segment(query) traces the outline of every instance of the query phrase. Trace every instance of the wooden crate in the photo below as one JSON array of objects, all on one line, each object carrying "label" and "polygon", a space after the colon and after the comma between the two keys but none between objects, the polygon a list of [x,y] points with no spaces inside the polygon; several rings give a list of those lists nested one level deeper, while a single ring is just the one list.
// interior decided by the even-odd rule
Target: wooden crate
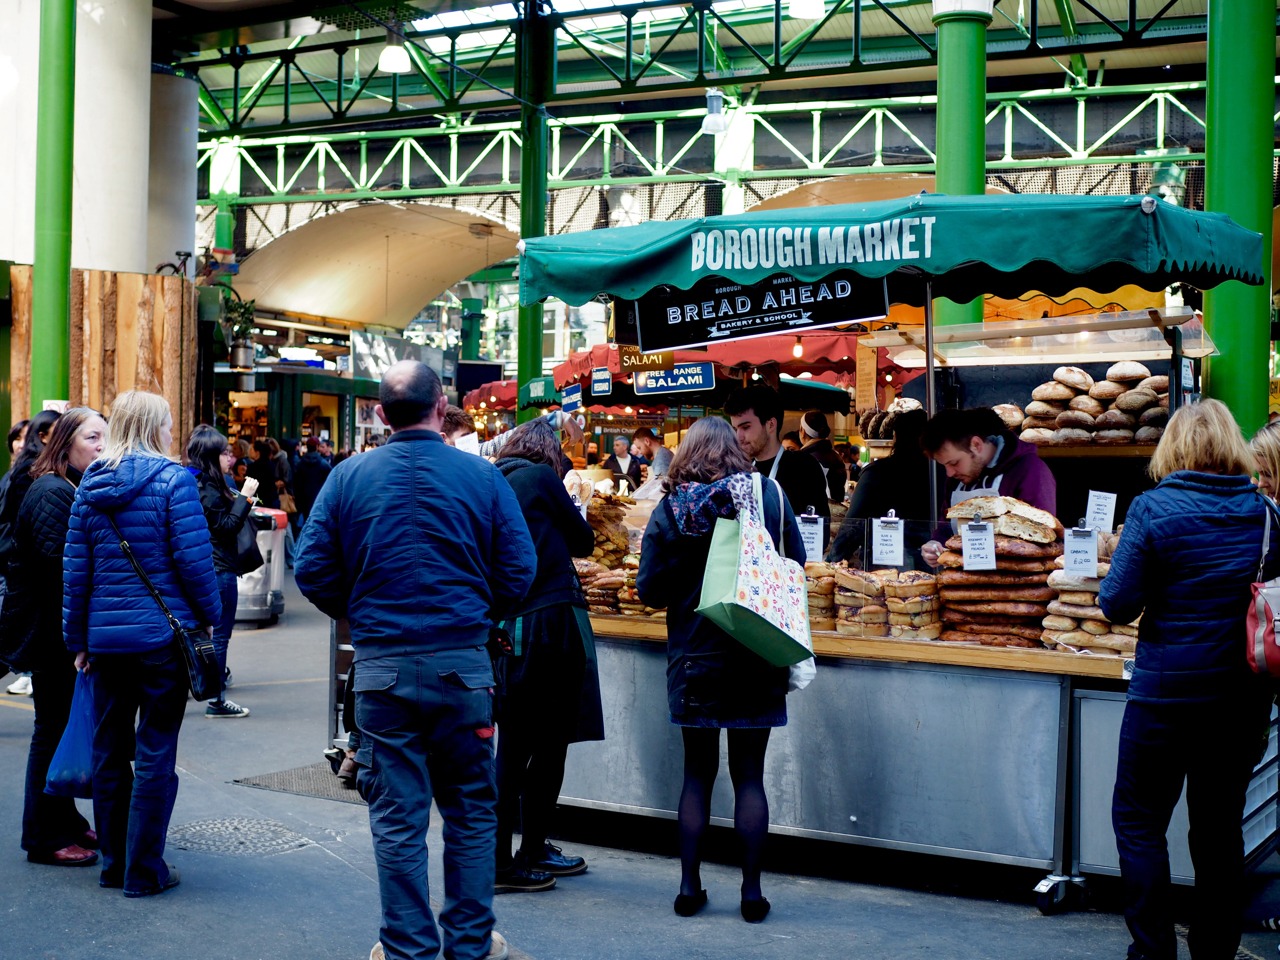
[{"label": "wooden crate", "polygon": [[[174,455],[179,454],[195,422],[197,288],[183,277],[73,270],[71,280],[69,405],[86,405],[109,414],[115,395],[133,388],[161,394],[169,403],[174,415]],[[32,269],[29,265],[10,267],[13,320],[11,351],[12,406],[15,416],[30,409]]]}]

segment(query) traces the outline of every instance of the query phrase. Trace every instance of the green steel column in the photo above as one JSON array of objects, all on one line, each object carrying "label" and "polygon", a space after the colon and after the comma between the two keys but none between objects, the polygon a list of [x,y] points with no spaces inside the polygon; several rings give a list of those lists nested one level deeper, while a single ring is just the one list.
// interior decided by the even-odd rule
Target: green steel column
[{"label": "green steel column", "polygon": [[1272,226],[1272,172],[1274,88],[1274,4],[1264,0],[1214,0],[1209,4],[1206,138],[1206,208],[1229,216],[1242,225],[1264,234],[1263,269],[1268,276],[1266,285],[1254,287],[1231,281],[1205,295],[1205,323],[1222,354],[1208,361],[1207,394],[1226,403],[1247,436],[1265,423],[1268,411],[1269,362]]},{"label": "green steel column", "polygon": [[[987,0],[934,0],[934,23],[937,29],[938,66],[936,124],[936,188],[938,192],[953,195],[981,195],[985,190],[985,105],[986,30],[992,19],[992,3]],[[936,325],[982,322],[982,300],[978,299],[966,306],[939,299],[935,313]]]},{"label": "green steel column", "polygon": [[75,0],[42,0],[38,81],[36,209],[32,303],[31,413],[40,412],[46,399],[67,399],[69,391],[69,334],[74,120]]},{"label": "green steel column", "polygon": [[461,351],[460,360],[479,360],[480,332],[480,324],[484,317],[484,301],[479,298],[461,298]]},{"label": "green steel column", "polygon": [[[521,27],[518,73],[518,95],[522,101],[521,114],[521,238],[544,236],[546,219],[549,145],[547,115],[543,105],[554,84],[555,52],[555,29],[548,17],[543,14],[536,0],[526,2]],[[543,308],[541,304],[518,307],[517,380],[522,385],[542,375],[543,323]],[[517,421],[523,422],[537,416],[536,410],[518,412]]]}]

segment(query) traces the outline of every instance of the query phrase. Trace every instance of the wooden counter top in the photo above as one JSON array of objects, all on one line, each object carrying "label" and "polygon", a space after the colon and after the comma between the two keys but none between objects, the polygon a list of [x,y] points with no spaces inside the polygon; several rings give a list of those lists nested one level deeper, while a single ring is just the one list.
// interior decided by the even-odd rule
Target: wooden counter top
[{"label": "wooden counter top", "polygon": [[[820,655],[882,661],[926,663],[1122,680],[1123,660],[1117,657],[1105,657],[1036,649],[991,647],[940,642],[847,637],[833,632],[820,631],[813,634],[815,652]],[[591,615],[591,621],[597,636],[648,640],[666,642],[666,622],[640,617]]]}]

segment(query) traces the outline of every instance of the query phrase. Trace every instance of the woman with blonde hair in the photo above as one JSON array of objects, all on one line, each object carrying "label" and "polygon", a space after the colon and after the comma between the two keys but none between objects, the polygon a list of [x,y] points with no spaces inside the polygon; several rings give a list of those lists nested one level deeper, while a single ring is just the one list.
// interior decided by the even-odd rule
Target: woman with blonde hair
[{"label": "woman with blonde hair", "polygon": [[1280,500],[1280,420],[1272,420],[1262,427],[1255,435],[1250,444],[1258,477],[1258,486],[1262,492],[1274,501]]},{"label": "woman with blonde hair", "polygon": [[[1177,956],[1166,832],[1185,781],[1190,824],[1189,845],[1197,879],[1188,940],[1193,958],[1235,957],[1242,929],[1244,862],[1241,826],[1247,786],[1265,745],[1271,698],[1266,681],[1250,672],[1245,655],[1245,620],[1251,585],[1262,566],[1265,577],[1274,577],[1280,562],[1280,516],[1251,482],[1255,461],[1227,407],[1213,399],[1179,409],[1171,418],[1149,466],[1158,486],[1133,500],[1107,577],[1103,580],[1098,603],[1112,623],[1129,623],[1141,616],[1136,658],[1122,724],[1112,813],[1125,896],[1125,916],[1131,934],[1130,959],[1173,960]],[[1271,523],[1269,546],[1264,555],[1264,526]]]},{"label": "woman with blonde hair", "polygon": [[[761,890],[761,863],[768,826],[768,803],[763,784],[764,760],[771,728],[786,725],[787,668],[773,666],[696,612],[716,519],[737,517],[737,505],[751,498],[751,464],[739,446],[732,427],[720,418],[703,418],[691,426],[674,457],[663,482],[667,494],[654,511],[645,534],[636,587],[645,605],[668,608],[668,700],[671,722],[680,726],[684,745],[684,779],[678,810],[681,883],[673,908],[679,916],[694,916],[709,899],[700,879],[703,840],[709,824],[712,791],[720,766],[720,729],[727,729],[729,769],[735,796],[734,824],[743,846],[740,913],[746,922],[762,922],[771,907]],[[775,482],[764,482],[764,523],[775,544],[785,542],[786,556],[803,557],[803,546],[791,508]]]},{"label": "woman with blonde hair", "polygon": [[93,752],[93,802],[102,858],[100,886],[123,889],[125,897],[143,897],[161,893],[179,884],[178,870],[164,861],[165,838],[178,787],[175,769],[177,740],[187,701],[187,681],[183,659],[166,615],[122,549],[123,539],[171,613],[188,629],[209,629],[219,620],[221,609],[208,529],[194,477],[170,458],[173,422],[168,403],[158,395],[131,390],[118,396],[112,406],[108,443],[103,454],[85,472],[72,509],[65,548],[63,602],[65,643],[91,681],[96,719]]}]

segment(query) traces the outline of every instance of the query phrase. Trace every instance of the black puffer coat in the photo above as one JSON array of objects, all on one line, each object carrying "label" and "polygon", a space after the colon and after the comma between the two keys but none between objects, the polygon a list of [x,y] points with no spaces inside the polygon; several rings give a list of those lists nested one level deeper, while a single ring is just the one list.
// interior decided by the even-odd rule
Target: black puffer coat
[{"label": "black puffer coat", "polygon": [[[249,499],[238,495],[231,499],[213,483],[200,476],[197,480],[202,508],[209,528],[215,571],[237,573],[237,537],[247,519],[251,505]],[[232,492],[223,480],[222,489],[228,492]]]}]

